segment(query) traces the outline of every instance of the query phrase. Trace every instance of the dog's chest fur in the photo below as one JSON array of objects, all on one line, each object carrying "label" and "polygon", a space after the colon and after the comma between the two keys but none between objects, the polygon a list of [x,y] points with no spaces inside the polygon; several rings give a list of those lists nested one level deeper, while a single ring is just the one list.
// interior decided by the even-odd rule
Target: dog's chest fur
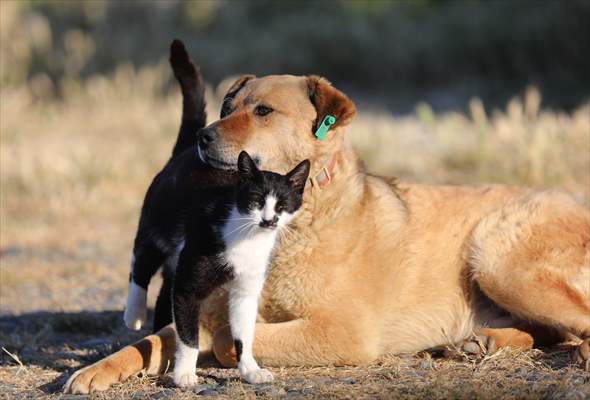
[{"label": "dog's chest fur", "polygon": [[[319,248],[319,241],[310,227],[298,227],[294,228],[287,237],[278,242],[273,251],[271,263],[268,270],[264,288],[260,301],[259,314],[267,322],[280,322],[300,318],[304,316],[309,307],[320,303],[325,292],[323,284],[326,280],[324,274],[314,267],[314,254]],[[300,214],[299,218],[305,219],[305,216]],[[331,266],[325,265],[328,270]]]}]

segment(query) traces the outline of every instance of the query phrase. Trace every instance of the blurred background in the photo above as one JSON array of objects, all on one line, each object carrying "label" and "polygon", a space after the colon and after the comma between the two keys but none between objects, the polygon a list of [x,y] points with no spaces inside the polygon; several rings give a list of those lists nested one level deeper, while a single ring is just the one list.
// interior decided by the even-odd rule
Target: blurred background
[{"label": "blurred background", "polygon": [[317,74],[325,76],[354,99],[360,112],[347,133],[371,171],[413,181],[449,184],[474,184],[482,181],[566,189],[584,204],[590,205],[590,4],[587,0],[456,1],[432,0],[398,1],[108,1],[1,1],[0,6],[0,314],[6,315],[43,310],[103,310],[123,308],[132,242],[145,189],[169,156],[180,124],[181,98],[167,61],[170,41],[175,38],[183,39],[208,82],[209,121],[218,117],[220,99],[232,78],[241,73],[269,74],[274,73]]}]

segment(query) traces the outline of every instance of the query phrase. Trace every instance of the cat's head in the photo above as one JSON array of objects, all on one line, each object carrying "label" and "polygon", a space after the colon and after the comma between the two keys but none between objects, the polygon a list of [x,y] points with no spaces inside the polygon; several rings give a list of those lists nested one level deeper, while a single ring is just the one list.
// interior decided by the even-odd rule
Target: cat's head
[{"label": "cat's head", "polygon": [[303,195],[310,168],[310,163],[307,159],[300,163],[292,170],[285,175],[259,170],[247,152],[243,151],[238,156],[238,172],[240,180],[237,192],[237,208],[240,214],[252,218],[252,222],[261,228],[272,229],[285,226],[291,221],[297,211],[301,207]]}]

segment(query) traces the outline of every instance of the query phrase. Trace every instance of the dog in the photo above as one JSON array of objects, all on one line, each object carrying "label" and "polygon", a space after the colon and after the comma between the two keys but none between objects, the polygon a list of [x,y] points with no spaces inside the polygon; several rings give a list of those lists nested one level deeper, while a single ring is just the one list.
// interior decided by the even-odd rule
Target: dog
[{"label": "dog", "polygon": [[[200,131],[195,155],[215,168],[228,169],[235,165],[239,152],[245,149],[264,168],[284,173],[299,160],[311,159],[311,175],[301,208],[289,235],[278,243],[261,298],[253,348],[254,357],[266,366],[355,365],[369,363],[388,353],[414,352],[442,345],[455,344],[460,348],[472,348],[475,340],[489,350],[506,346],[527,350],[544,338],[557,341],[562,334],[572,334],[581,339],[574,351],[575,360],[588,367],[590,352],[590,212],[564,193],[494,185],[473,187],[424,185],[399,182],[366,173],[355,151],[346,141],[346,129],[356,113],[354,103],[325,79],[315,76],[269,76],[258,78],[248,75],[238,78],[225,96],[220,119]],[[65,385],[66,392],[81,393],[103,390],[143,369],[152,374],[165,372],[174,355],[175,331],[171,325],[75,373]],[[235,353],[227,322],[227,294],[222,289],[209,297],[202,309],[199,348],[208,350],[223,366],[235,366]],[[324,140],[318,140],[314,133],[327,114],[337,119]]]}]

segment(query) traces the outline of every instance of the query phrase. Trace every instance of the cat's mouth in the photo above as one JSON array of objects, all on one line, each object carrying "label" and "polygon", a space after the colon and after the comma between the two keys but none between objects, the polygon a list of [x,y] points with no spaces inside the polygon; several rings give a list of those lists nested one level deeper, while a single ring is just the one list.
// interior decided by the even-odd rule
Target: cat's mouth
[{"label": "cat's mouth", "polygon": [[200,159],[205,163],[209,165],[214,168],[229,171],[233,171],[237,170],[237,163],[230,163],[220,159],[211,156],[201,149],[201,147],[197,144],[197,152]]},{"label": "cat's mouth", "polygon": [[263,223],[259,223],[259,227],[266,230],[273,230],[277,228],[277,225],[264,225]]},{"label": "cat's mouth", "polygon": [[275,218],[269,220],[263,219],[261,219],[258,225],[262,228],[272,230],[276,228],[277,228],[278,223],[278,219],[277,217],[273,217]]}]

